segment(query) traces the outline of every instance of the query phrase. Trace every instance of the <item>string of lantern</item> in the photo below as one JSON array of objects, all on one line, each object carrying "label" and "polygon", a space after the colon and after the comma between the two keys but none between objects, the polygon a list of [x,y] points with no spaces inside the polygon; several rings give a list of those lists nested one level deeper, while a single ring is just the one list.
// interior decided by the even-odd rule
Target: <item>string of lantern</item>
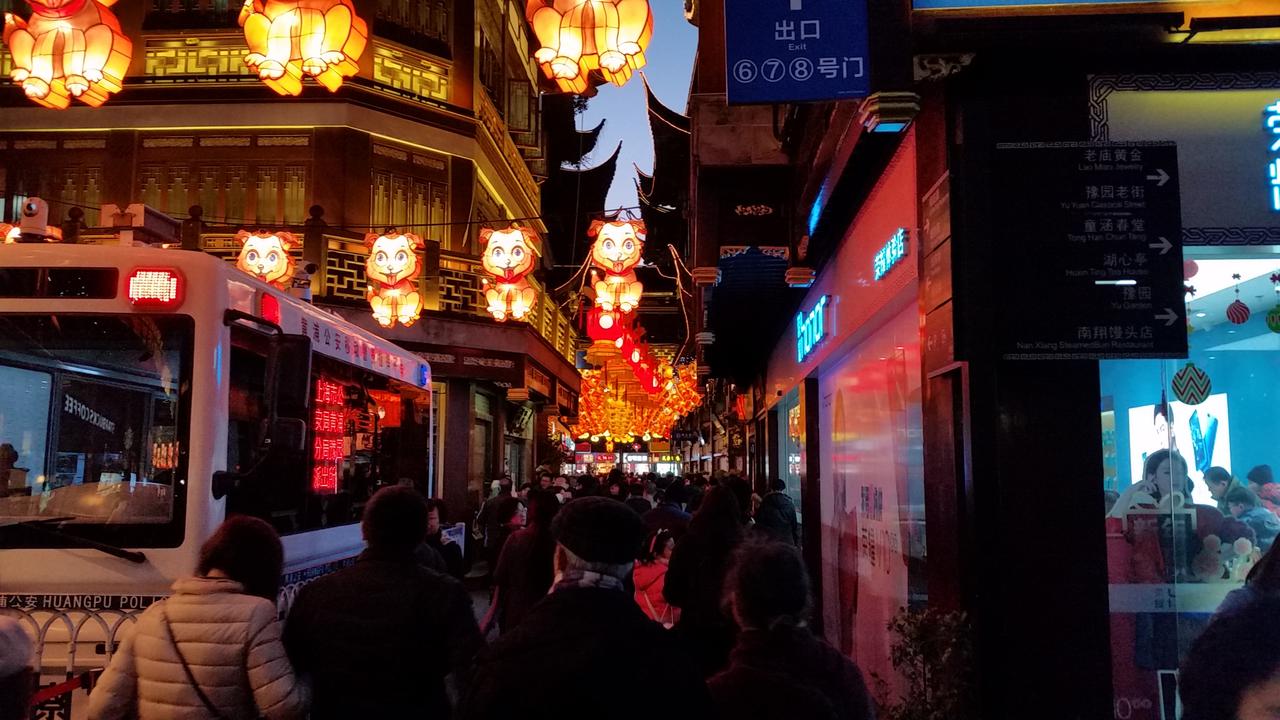
[{"label": "string of lantern", "polygon": [[[117,0],[27,0],[33,12],[25,19],[6,12],[3,38],[12,58],[11,77],[31,100],[50,109],[66,109],[74,99],[93,107],[101,106],[112,94],[120,92],[133,55],[133,43],[124,33],[118,19],[110,8]],[[356,74],[368,41],[367,23],[356,14],[350,0],[246,0],[237,18],[247,44],[243,62],[261,81],[280,95],[295,96],[301,93],[304,80],[310,79],[335,92],[347,78]]]}]

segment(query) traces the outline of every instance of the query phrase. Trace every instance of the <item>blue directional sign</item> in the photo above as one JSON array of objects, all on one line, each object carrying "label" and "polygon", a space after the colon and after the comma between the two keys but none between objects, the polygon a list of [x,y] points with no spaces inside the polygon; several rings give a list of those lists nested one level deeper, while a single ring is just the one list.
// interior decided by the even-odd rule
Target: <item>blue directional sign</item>
[{"label": "blue directional sign", "polygon": [[870,93],[868,58],[867,0],[726,0],[725,10],[728,102],[734,104],[810,101],[864,97]]}]

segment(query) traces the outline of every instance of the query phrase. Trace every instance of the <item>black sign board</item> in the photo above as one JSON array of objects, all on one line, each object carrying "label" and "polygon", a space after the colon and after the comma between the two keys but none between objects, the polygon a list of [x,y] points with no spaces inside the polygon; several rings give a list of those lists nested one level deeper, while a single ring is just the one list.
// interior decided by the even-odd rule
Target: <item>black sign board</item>
[{"label": "black sign board", "polygon": [[993,216],[999,270],[1002,356],[1011,359],[1179,358],[1188,355],[1181,243],[1181,222],[1176,146],[1167,142],[1127,143],[1023,143],[998,145],[995,159]]},{"label": "black sign board", "polygon": [[671,442],[693,442],[699,440],[698,432],[694,430],[672,430],[670,438]]}]

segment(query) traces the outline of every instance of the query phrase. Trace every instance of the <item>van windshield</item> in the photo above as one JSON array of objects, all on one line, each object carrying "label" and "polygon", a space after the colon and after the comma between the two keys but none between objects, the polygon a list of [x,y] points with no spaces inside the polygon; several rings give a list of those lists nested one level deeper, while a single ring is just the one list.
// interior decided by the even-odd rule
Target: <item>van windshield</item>
[{"label": "van windshield", "polygon": [[186,473],[193,324],[190,317],[165,314],[0,314],[0,546],[32,547],[54,542],[46,534],[14,532],[24,524],[56,521],[68,532],[132,546],[166,545],[181,534]]}]

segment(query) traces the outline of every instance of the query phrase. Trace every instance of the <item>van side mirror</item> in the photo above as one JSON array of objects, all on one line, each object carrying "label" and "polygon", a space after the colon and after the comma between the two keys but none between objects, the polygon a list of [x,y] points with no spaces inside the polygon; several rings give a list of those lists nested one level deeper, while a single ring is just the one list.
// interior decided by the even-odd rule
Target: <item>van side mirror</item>
[{"label": "van side mirror", "polygon": [[276,402],[273,416],[284,418],[306,418],[310,387],[311,361],[311,339],[304,335],[278,334],[272,336],[270,341],[266,385],[269,398]]}]

